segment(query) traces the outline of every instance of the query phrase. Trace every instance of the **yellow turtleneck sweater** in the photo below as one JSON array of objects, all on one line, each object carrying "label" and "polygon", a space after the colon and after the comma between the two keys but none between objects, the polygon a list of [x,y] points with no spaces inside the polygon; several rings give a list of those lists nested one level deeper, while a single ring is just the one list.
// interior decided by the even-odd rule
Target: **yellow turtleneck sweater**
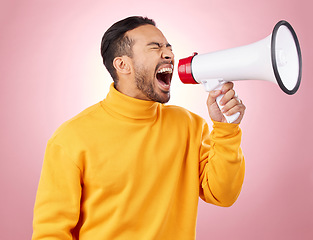
[{"label": "yellow turtleneck sweater", "polygon": [[[182,108],[131,98],[120,93],[112,85],[106,99],[92,106],[61,126],[48,142],[34,210],[33,239],[62,240],[70,239],[91,240],[188,240],[195,239],[196,216],[199,196],[207,202],[221,206],[231,206],[239,195],[244,176],[244,162],[240,147],[241,133],[238,125],[215,122],[211,134],[209,134],[208,126],[202,118]],[[208,221],[214,221],[208,215]]]}]

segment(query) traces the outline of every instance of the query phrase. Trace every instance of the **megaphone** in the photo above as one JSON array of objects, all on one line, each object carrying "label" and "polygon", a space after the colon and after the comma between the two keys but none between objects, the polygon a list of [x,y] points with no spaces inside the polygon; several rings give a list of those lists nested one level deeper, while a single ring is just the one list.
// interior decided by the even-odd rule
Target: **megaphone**
[{"label": "megaphone", "polygon": [[[299,42],[295,32],[291,25],[286,21],[282,20],[277,23],[269,36],[257,42],[247,45],[223,50],[205,54],[199,54],[195,53],[191,56],[186,58],[180,59],[178,65],[178,71],[179,77],[183,83],[190,84],[195,84],[202,83],[207,91],[220,89],[225,82],[241,80],[263,80],[272,82],[278,84],[282,91],[290,95],[296,93],[300,85],[302,72],[302,60]],[[239,112],[231,116],[225,116],[229,123],[233,122],[239,117]],[[221,109],[219,102],[222,97],[221,94],[216,101]]]}]

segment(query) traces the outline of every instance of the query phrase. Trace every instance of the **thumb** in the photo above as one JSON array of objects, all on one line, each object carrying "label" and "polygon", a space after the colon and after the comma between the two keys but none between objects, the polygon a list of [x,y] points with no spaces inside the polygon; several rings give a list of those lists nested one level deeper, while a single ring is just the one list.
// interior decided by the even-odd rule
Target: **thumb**
[{"label": "thumb", "polygon": [[209,94],[207,101],[207,103],[208,107],[215,103],[216,103],[216,99],[221,93],[222,95],[222,91],[220,90],[212,90],[214,91],[210,91]]}]

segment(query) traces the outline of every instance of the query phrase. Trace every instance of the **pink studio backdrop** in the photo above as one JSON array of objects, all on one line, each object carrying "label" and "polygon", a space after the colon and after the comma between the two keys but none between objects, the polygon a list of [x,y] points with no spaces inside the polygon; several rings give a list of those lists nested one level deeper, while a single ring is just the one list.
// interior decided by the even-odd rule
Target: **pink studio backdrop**
[{"label": "pink studio backdrop", "polygon": [[[245,118],[242,123],[243,137],[242,147],[246,158],[246,177],[242,192],[237,202],[231,208],[222,208],[206,204],[200,201],[197,228],[197,240],[213,239],[217,240],[232,239],[248,240],[269,239],[313,239],[313,160],[311,154],[312,116],[312,37],[311,2],[306,0],[266,0],[262,1],[240,0],[235,1],[215,0],[201,0],[187,1],[179,0],[150,2],[145,0],[131,2],[122,0],[112,1],[79,1],[1,0],[0,5],[0,21],[1,27],[0,50],[1,61],[0,68],[1,77],[0,84],[1,127],[0,144],[2,159],[0,163],[1,197],[0,239],[7,240],[30,239],[32,232],[32,220],[33,208],[46,142],[59,125],[85,108],[101,100],[106,96],[111,80],[102,63],[99,51],[102,34],[115,21],[130,15],[143,15],[153,18],[173,46],[176,60],[188,56],[195,51],[202,53],[248,44],[264,38],[270,34],[274,26],[279,20],[284,19],[291,23],[297,33],[300,42],[303,58],[303,78],[299,91],[293,96],[286,95],[275,84],[257,81],[236,82],[235,87],[247,107]],[[181,83],[176,72],[173,80],[172,97],[170,103],[185,107],[208,119],[205,103],[207,95],[200,86],[186,86]]]}]

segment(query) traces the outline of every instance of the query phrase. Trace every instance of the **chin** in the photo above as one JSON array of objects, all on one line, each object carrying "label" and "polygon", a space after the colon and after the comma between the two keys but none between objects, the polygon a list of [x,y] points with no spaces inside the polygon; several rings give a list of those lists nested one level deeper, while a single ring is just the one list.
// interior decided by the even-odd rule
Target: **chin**
[{"label": "chin", "polygon": [[169,92],[165,93],[164,92],[161,94],[165,96],[159,96],[157,101],[155,101],[163,104],[169,102],[170,98],[170,93]]}]

